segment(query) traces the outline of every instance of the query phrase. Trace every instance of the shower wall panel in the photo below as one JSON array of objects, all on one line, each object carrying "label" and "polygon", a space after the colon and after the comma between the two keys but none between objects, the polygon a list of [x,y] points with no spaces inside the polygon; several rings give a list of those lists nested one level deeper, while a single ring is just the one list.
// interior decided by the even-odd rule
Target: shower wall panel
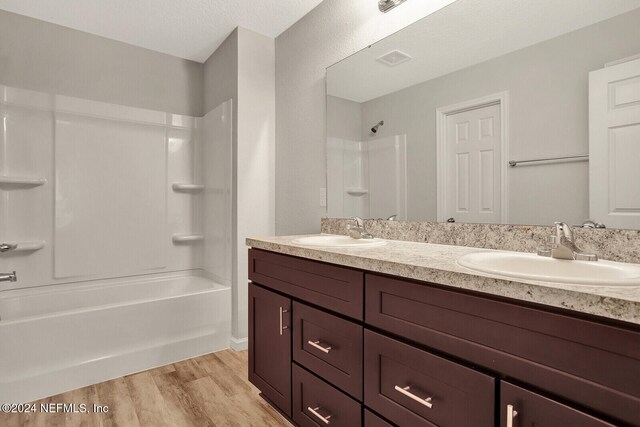
[{"label": "shower wall panel", "polygon": [[55,125],[55,196],[54,274],[56,278],[117,274],[124,275],[162,270],[166,265],[167,252],[166,165],[165,131],[163,127],[133,121],[129,122],[57,113]]},{"label": "shower wall panel", "polygon": [[[3,283],[3,289],[10,289],[141,274],[202,268],[204,239],[202,207],[205,191],[185,192],[173,190],[173,184],[201,184],[203,179],[201,163],[205,161],[197,152],[199,135],[195,118],[167,113],[0,86],[0,242],[35,243],[39,248],[0,254],[0,271],[18,271],[18,283]],[[32,180],[38,184],[6,184],[14,178]],[[174,235],[194,237],[185,241],[174,241]]]},{"label": "shower wall panel", "polygon": [[232,196],[232,100],[228,100],[209,112],[202,118],[198,148],[200,154],[198,157],[203,159],[204,166],[202,171],[203,181],[205,186],[202,213],[207,220],[203,222],[204,232],[203,268],[214,276],[217,282],[231,286],[231,258]]}]

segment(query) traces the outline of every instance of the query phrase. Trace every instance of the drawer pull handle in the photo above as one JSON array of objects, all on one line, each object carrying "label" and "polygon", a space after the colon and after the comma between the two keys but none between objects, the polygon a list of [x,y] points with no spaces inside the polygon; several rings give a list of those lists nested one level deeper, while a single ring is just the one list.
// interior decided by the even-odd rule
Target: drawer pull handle
[{"label": "drawer pull handle", "polygon": [[514,409],[513,405],[508,404],[510,405],[507,405],[507,427],[513,427],[513,423],[514,419],[518,414],[518,412]]},{"label": "drawer pull handle", "polygon": [[319,419],[325,424],[330,424],[330,421],[331,415],[327,415],[326,417],[323,417],[318,411],[322,408],[318,407],[314,408],[308,407],[307,410],[313,414],[313,415]]},{"label": "drawer pull handle", "polygon": [[280,307],[279,310],[280,310],[279,319],[279,323],[280,329],[279,331],[280,335],[283,335],[283,331],[286,329],[288,329],[288,326],[283,326],[283,315],[284,313],[288,313],[288,310],[284,309],[282,308],[284,307]]},{"label": "drawer pull handle", "polygon": [[428,397],[423,399],[410,392],[410,386],[405,386],[407,387],[401,388],[402,387],[396,385],[395,390],[399,392],[417,402],[429,408],[433,407],[432,401],[432,397]]},{"label": "drawer pull handle", "polygon": [[320,341],[313,341],[309,340],[308,343],[308,344],[317,349],[327,354],[329,353],[332,348],[331,346],[327,346],[325,347],[320,344]]}]

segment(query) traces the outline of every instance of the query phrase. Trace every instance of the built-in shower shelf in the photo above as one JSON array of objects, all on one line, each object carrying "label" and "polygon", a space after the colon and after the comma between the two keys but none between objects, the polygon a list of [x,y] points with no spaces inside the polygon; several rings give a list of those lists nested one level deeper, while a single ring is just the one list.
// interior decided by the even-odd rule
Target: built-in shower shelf
[{"label": "built-in shower shelf", "polygon": [[17,245],[16,248],[6,252],[0,252],[0,255],[8,254],[16,252],[23,252],[36,251],[44,248],[46,242],[42,240],[35,240],[31,241],[13,241],[1,242],[6,243],[12,245]]},{"label": "built-in shower shelf", "polygon": [[47,180],[41,177],[30,177],[8,176],[0,176],[0,188],[12,188],[29,187],[33,187],[40,186],[46,184]]},{"label": "built-in shower shelf", "polygon": [[172,187],[175,192],[192,193],[197,193],[201,192],[204,188],[204,185],[200,184],[184,183],[174,183],[173,182]]},{"label": "built-in shower shelf", "polygon": [[352,187],[350,188],[346,188],[346,190],[347,194],[355,196],[361,196],[365,195],[369,193],[369,190],[365,188],[356,187]]},{"label": "built-in shower shelf", "polygon": [[173,242],[173,243],[182,244],[195,243],[203,240],[204,239],[204,235],[196,234],[173,234],[172,238]]}]

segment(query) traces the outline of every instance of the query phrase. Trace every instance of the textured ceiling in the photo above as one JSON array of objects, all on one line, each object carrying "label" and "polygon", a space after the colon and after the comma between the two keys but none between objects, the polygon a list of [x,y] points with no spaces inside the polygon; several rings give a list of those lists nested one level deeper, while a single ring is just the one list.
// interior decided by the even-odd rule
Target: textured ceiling
[{"label": "textured ceiling", "polygon": [[319,4],[323,0],[0,0],[0,8],[12,12],[141,47],[200,62],[204,62],[236,27],[240,26],[270,37],[276,37]]},{"label": "textured ceiling", "polygon": [[[327,72],[327,91],[331,95],[359,102],[364,102],[438,77],[564,34],[640,7],[640,0],[458,0],[433,14],[330,67]],[[411,61],[392,67],[380,63],[375,59],[395,49],[399,50],[413,57]]]}]

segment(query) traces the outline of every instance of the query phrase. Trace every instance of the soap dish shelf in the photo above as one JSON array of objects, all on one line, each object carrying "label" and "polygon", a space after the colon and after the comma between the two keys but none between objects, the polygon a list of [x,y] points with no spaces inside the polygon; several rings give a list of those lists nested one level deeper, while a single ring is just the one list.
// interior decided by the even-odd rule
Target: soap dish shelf
[{"label": "soap dish shelf", "polygon": [[172,239],[173,243],[176,244],[190,244],[199,242],[203,240],[204,240],[204,235],[196,234],[173,234]]},{"label": "soap dish shelf", "polygon": [[357,187],[351,187],[346,189],[347,194],[354,196],[363,196],[369,193],[369,190],[365,188]]},{"label": "soap dish shelf", "polygon": [[204,185],[200,184],[186,183],[173,183],[172,188],[174,192],[189,193],[197,193],[201,192],[204,188]]},{"label": "soap dish shelf", "polygon": [[6,189],[15,188],[26,188],[35,187],[43,185],[47,183],[47,179],[40,177],[30,177],[8,176],[0,176],[0,188]]}]

